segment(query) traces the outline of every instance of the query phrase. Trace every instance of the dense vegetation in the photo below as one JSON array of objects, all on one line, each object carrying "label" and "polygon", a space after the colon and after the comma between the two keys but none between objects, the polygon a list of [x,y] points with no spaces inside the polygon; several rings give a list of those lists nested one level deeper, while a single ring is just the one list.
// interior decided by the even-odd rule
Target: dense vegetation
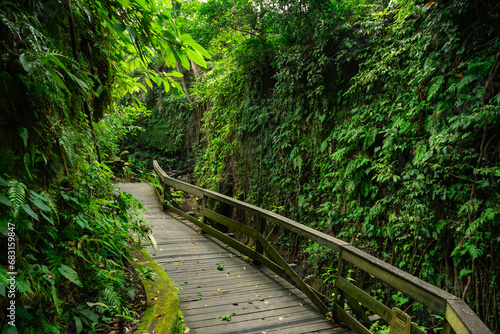
[{"label": "dense vegetation", "polygon": [[[152,87],[152,83],[178,95],[182,88],[171,78],[182,74],[175,72],[165,72],[148,69],[152,58],[161,58],[166,66],[173,66],[178,62],[189,69],[189,58],[205,66],[204,56],[209,56],[189,35],[181,33],[172,16],[173,8],[169,0],[111,1],[60,1],[27,0],[23,1],[0,1],[0,265],[0,325],[3,333],[88,333],[101,331],[106,324],[119,318],[133,320],[134,309],[130,306],[135,290],[125,269],[133,242],[131,231],[139,238],[148,236],[148,227],[132,209],[140,207],[136,200],[113,187],[111,169],[102,162],[115,156],[119,141],[128,131],[136,129],[130,121],[148,112],[135,95],[141,90],[148,90],[133,73],[141,73],[145,78],[145,85]],[[15,298],[11,295],[10,272],[17,272]],[[15,319],[7,317],[7,308],[12,300],[16,300]]]},{"label": "dense vegetation", "polygon": [[[106,163],[119,153],[121,140],[130,151],[135,171],[143,172],[151,155],[162,156],[164,167],[190,169],[198,184],[277,212],[342,239],[465,300],[494,332],[500,329],[500,257],[499,190],[500,162],[500,6],[494,1],[349,0],[345,1],[315,0],[222,0],[171,2],[167,0],[70,1],[24,0],[15,2],[0,0],[0,156],[0,308],[4,310],[8,302],[8,235],[16,232],[17,327],[24,333],[92,332],[116,318],[132,318],[128,300],[134,296],[123,268],[130,248],[130,230],[147,237],[147,225],[132,223],[137,218],[129,210],[138,203],[122,192],[113,193],[112,174]],[[334,254],[269,224],[268,234],[292,261],[298,261],[305,278],[328,295],[336,272]],[[361,272],[351,272],[351,279],[387,304],[395,305],[421,319],[428,329],[439,329],[440,321],[404,296],[383,288]],[[5,324],[3,331],[15,334],[15,329]],[[9,320],[1,313],[1,324]],[[191,36],[205,46],[210,55]]]},{"label": "dense vegetation", "polygon": [[[500,324],[500,235],[499,213],[500,139],[500,8],[496,2],[452,0],[430,1],[411,0],[389,1],[373,0],[233,1],[211,0],[207,2],[184,2],[181,11],[190,21],[179,18],[178,22],[207,48],[214,58],[207,71],[191,70],[183,83],[186,96],[175,102],[157,87],[143,96],[153,114],[140,122],[151,131],[134,141],[135,149],[149,147],[171,158],[185,160],[187,166],[194,166],[194,177],[198,184],[261,206],[348,241],[362,249],[465,300],[493,331],[498,331]],[[309,263],[311,267],[303,271],[311,282],[323,281],[322,291],[327,292],[335,272],[333,255],[316,244],[308,243],[269,225],[269,238],[278,240],[291,259]],[[352,278],[383,300],[425,319],[429,328],[439,328],[439,323],[402,295],[394,295],[376,285],[361,273],[352,273]]]}]

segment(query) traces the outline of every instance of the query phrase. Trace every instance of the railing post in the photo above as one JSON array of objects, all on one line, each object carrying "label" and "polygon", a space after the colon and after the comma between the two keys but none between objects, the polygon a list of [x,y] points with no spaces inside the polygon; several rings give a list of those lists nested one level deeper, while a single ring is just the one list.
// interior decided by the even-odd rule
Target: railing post
[{"label": "railing post", "polygon": [[[264,235],[266,224],[266,220],[260,217],[257,217],[257,230],[263,237]],[[256,252],[263,255],[264,254],[264,250],[262,245],[258,239],[258,237],[255,241],[256,243],[255,248]]]},{"label": "railing post", "polygon": [[[345,278],[347,275],[347,262],[343,259],[342,254],[343,256],[343,250],[340,250],[338,262],[337,273],[337,278],[341,277]],[[334,301],[333,299],[334,304],[337,304],[343,311],[345,302],[340,289],[338,288],[336,283],[333,289],[334,291]],[[335,321],[341,321],[341,320],[337,315],[334,309],[332,313]],[[336,282],[339,280],[337,279],[336,278]]]},{"label": "railing post", "polygon": [[[208,204],[208,197],[205,195],[203,195],[201,203],[201,210],[202,214],[201,221],[206,224],[208,224],[208,219],[205,215],[204,213],[207,208]],[[204,233],[204,232],[202,229],[201,231]]]}]

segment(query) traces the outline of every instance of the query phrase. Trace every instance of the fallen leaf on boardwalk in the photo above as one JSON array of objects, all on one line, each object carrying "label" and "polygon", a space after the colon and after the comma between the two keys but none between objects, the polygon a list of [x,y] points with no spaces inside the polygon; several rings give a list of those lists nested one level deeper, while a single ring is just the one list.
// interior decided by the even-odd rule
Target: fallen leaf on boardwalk
[{"label": "fallen leaf on boardwalk", "polygon": [[283,317],[279,317],[278,320],[281,320],[279,321],[283,320]]},{"label": "fallen leaf on boardwalk", "polygon": [[192,245],[196,245],[196,243],[191,243]]},{"label": "fallen leaf on boardwalk", "polygon": [[184,284],[188,284],[188,281],[185,281]]},{"label": "fallen leaf on boardwalk", "polygon": [[188,328],[187,326],[184,330],[183,334],[184,332],[184,334],[189,332],[190,330],[189,326]]},{"label": "fallen leaf on boardwalk", "polygon": [[200,292],[198,292],[197,295],[201,296],[203,294]]},{"label": "fallen leaf on boardwalk", "polygon": [[158,298],[159,297],[155,296],[150,299],[152,300],[157,300]]},{"label": "fallen leaf on boardwalk", "polygon": [[301,303],[298,304],[301,306],[303,306],[303,304]]},{"label": "fallen leaf on boardwalk", "polygon": [[218,289],[219,293],[221,290],[219,287]]},{"label": "fallen leaf on boardwalk", "polygon": [[240,275],[236,275],[237,278],[240,278]]}]

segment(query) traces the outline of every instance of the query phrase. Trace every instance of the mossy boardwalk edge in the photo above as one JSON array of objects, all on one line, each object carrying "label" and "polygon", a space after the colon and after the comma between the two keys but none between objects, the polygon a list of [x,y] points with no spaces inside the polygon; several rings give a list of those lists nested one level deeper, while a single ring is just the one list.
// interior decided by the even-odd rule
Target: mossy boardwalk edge
[{"label": "mossy boardwalk edge", "polygon": [[143,285],[145,290],[147,300],[146,309],[138,328],[133,334],[160,333],[174,333],[178,326],[179,316],[179,299],[172,281],[166,274],[158,263],[152,259],[148,252],[144,249],[137,248],[132,252],[134,261],[131,261],[134,268],[152,268],[155,275],[153,281],[145,279],[141,279]]}]

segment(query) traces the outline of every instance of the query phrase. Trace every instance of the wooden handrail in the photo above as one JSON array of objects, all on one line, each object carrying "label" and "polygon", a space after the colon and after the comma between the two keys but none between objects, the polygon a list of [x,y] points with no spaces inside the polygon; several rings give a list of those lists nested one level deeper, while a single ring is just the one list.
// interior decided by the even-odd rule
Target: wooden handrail
[{"label": "wooden handrail", "polygon": [[[153,163],[154,169],[162,185],[167,185],[202,198],[210,198],[243,210],[268,221],[276,223],[283,228],[320,244],[333,250],[340,252],[339,263],[347,262],[370,274],[420,302],[434,312],[443,316],[446,321],[444,326],[443,333],[486,334],[492,333],[487,327],[463,300],[377,258],[358,249],[347,242],[321,232],[275,213],[244,202],[219,193],[180,181],[167,175],[155,160]],[[378,305],[382,304],[366,294],[358,294],[363,306],[377,313],[386,321],[389,315],[387,307]],[[357,295],[357,288],[343,279],[337,279],[340,283],[335,285],[341,290],[340,295],[346,294],[351,299],[353,293]],[[362,332],[370,333],[365,327],[343,310],[344,302],[336,301],[336,309],[343,320],[350,316],[352,321],[357,322],[356,327]],[[280,266],[271,260],[264,260],[274,267],[279,271]],[[224,219],[216,220],[223,224],[229,222]],[[376,301],[367,302],[365,298],[371,298]],[[259,259],[263,256],[254,251]],[[245,228],[239,231],[245,234]],[[420,331],[415,328],[413,333]],[[265,265],[265,262],[255,259]],[[251,234],[259,233],[254,230]],[[212,214],[212,218],[217,216]],[[259,242],[259,237],[255,240]]]}]

